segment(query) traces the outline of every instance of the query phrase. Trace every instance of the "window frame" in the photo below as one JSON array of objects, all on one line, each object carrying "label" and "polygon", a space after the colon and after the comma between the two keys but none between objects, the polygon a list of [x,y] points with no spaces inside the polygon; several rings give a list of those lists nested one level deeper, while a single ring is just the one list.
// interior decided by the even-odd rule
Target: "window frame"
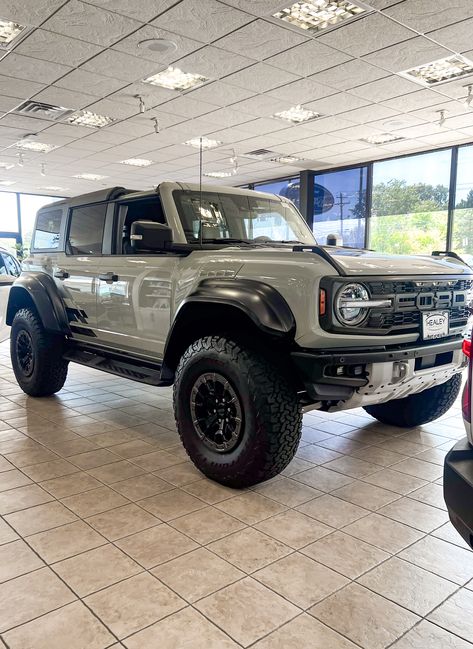
[{"label": "window frame", "polygon": [[[43,254],[44,253],[53,253],[64,252],[66,220],[64,206],[55,207],[49,206],[46,208],[41,208],[36,215],[32,240],[31,245],[31,253]],[[38,222],[42,214],[54,211],[61,211],[61,220],[60,224],[58,246],[54,248],[37,248],[35,244],[36,242],[36,237],[38,229]]]},{"label": "window frame", "polygon": [[[77,257],[81,256],[92,257],[100,257],[104,255],[105,239],[105,233],[107,229],[107,225],[110,201],[99,201],[93,203],[81,204],[68,207],[67,213],[66,224],[64,235],[64,240],[63,251],[67,257]],[[98,205],[104,205],[105,209],[104,220],[101,238],[101,248],[99,253],[73,253],[67,248],[70,246],[69,242],[73,211],[78,209],[82,209],[90,207],[100,206]]]},{"label": "window frame", "polygon": [[[137,197],[127,200],[116,199],[113,203],[112,208],[113,208],[112,225],[110,230],[112,243],[110,252],[106,253],[107,255],[116,256],[126,256],[122,249],[122,232],[126,217],[126,213],[122,218],[121,209],[122,207],[128,204],[138,202],[151,202],[154,200],[159,200],[164,218],[164,225],[170,225],[165,211],[163,202],[160,193],[156,192],[154,196]],[[154,256],[158,253],[148,253],[144,254],[140,252],[140,256]]]}]

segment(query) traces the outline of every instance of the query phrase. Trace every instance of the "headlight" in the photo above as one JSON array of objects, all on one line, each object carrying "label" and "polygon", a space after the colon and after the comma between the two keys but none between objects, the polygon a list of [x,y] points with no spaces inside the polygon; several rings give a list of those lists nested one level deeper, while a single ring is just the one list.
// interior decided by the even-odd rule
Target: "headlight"
[{"label": "headlight", "polygon": [[[368,291],[362,284],[355,283],[351,283],[342,287],[337,294],[335,302],[335,313],[338,319],[343,325],[354,326],[358,325],[367,317],[369,309],[372,305]],[[366,306],[362,303],[367,302]]]}]

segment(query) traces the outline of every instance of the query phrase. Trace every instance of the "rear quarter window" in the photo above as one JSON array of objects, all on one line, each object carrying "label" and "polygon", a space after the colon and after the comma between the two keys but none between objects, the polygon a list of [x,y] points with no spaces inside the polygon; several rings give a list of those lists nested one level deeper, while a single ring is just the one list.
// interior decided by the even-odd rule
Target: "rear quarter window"
[{"label": "rear quarter window", "polygon": [[63,210],[61,209],[54,209],[38,213],[36,224],[32,249],[40,251],[43,250],[57,250],[59,247]]}]

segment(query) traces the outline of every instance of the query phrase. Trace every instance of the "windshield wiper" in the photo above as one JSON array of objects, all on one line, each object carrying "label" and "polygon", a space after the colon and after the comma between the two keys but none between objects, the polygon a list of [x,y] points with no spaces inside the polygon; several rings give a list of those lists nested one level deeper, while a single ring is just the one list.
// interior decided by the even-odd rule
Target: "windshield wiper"
[{"label": "windshield wiper", "polygon": [[253,243],[251,241],[235,238],[204,238],[203,243],[236,243],[250,245]]}]

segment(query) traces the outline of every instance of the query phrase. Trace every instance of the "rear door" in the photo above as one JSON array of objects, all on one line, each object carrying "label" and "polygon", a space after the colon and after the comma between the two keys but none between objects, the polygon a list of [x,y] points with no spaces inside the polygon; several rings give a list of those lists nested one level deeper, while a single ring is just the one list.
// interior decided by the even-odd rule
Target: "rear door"
[{"label": "rear door", "polygon": [[7,304],[10,288],[14,281],[20,274],[21,270],[19,264],[13,256],[3,251],[0,251],[0,343],[9,337],[9,328],[5,322]]}]

